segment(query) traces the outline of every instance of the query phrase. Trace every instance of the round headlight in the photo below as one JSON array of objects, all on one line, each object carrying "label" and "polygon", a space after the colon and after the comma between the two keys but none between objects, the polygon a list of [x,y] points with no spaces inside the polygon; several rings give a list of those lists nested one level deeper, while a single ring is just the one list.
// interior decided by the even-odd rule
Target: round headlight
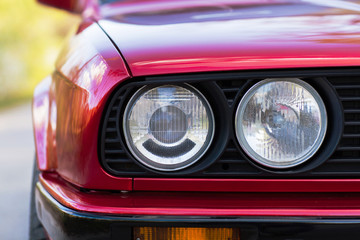
[{"label": "round headlight", "polygon": [[325,136],[327,125],[327,116],[325,106],[321,98],[314,88],[305,82],[299,79],[292,78],[290,79],[266,79],[256,84],[246,92],[237,109],[235,123],[236,133],[238,141],[245,152],[255,161],[265,166],[275,168],[287,168],[299,165],[313,156],[319,148]]},{"label": "round headlight", "polygon": [[126,107],[123,120],[123,127],[127,144],[130,150],[136,159],[145,165],[156,170],[171,171],[182,169],[195,163],[207,150],[212,140],[214,133],[214,117],[209,104],[201,93],[191,86],[185,85],[180,86],[170,85],[165,85],[157,87],[152,87],[146,86],[137,91],[131,99]]}]

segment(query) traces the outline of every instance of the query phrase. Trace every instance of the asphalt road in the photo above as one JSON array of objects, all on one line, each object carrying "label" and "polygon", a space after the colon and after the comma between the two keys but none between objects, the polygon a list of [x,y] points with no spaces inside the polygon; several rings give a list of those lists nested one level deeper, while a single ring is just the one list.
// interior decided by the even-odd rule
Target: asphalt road
[{"label": "asphalt road", "polygon": [[10,109],[0,111],[0,201],[0,240],[26,240],[28,236],[29,213],[30,193],[31,178],[34,155],[34,148],[32,128],[30,103]]}]

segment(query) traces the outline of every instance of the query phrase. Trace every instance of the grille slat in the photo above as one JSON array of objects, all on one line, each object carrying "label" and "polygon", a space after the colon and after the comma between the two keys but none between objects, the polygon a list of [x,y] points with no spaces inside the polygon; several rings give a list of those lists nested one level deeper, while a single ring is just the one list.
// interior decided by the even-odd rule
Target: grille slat
[{"label": "grille slat", "polygon": [[130,163],[132,164],[133,162],[132,160],[127,158],[122,158],[124,159],[107,159],[106,162],[109,163],[119,163],[123,164]]},{"label": "grille slat", "polygon": [[360,120],[359,122],[351,121],[347,121],[343,124],[346,126],[356,126],[360,125]]},{"label": "grille slat", "polygon": [[339,159],[330,159],[326,162],[331,163],[335,163],[346,164],[359,163],[359,159],[355,158],[351,158],[347,159],[346,158],[343,158]]},{"label": "grille slat", "polygon": [[360,97],[340,97],[339,99],[342,101],[360,101]]},{"label": "grille slat", "polygon": [[105,150],[105,154],[123,154],[126,152],[124,150],[120,149],[107,149],[109,150]]},{"label": "grille slat", "polygon": [[359,114],[360,113],[360,109],[345,109],[344,112],[346,114]]},{"label": "grille slat", "polygon": [[224,164],[224,163],[235,164],[243,164],[248,162],[246,160],[238,159],[221,159],[221,161],[219,161],[219,163]]},{"label": "grille slat", "polygon": [[116,137],[117,138],[109,138],[105,139],[105,143],[116,143],[120,142],[120,139]]},{"label": "grille slat", "polygon": [[343,134],[343,138],[360,138],[360,134],[359,133],[357,134]]},{"label": "grille slat", "polygon": [[[342,151],[359,151],[360,149],[360,145],[359,147],[345,146],[341,146],[340,148],[339,146],[337,150]],[[359,158],[359,162],[360,164],[360,160]]]},{"label": "grille slat", "polygon": [[360,89],[360,86],[358,85],[339,85],[333,84],[333,85],[336,90],[349,89]]}]

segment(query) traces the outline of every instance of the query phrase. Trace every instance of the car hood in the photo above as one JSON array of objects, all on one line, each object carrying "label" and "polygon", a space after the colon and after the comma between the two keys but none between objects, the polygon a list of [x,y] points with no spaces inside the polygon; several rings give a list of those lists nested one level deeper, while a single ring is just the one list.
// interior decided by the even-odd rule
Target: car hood
[{"label": "car hood", "polygon": [[120,51],[128,65],[133,76],[168,74],[191,72],[260,69],[287,68],[328,67],[341,66],[360,66],[360,6],[356,2],[332,0],[326,1],[307,0],[303,1],[273,1],[269,0],[237,1],[173,1],[142,1],[136,0],[104,5],[101,10],[103,18],[98,22]]}]

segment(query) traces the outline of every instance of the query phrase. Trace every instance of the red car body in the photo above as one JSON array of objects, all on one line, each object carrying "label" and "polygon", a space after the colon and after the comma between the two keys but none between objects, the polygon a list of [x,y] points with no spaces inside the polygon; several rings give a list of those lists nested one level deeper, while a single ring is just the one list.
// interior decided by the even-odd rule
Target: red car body
[{"label": "red car body", "polygon": [[[82,13],[83,19],[75,36],[66,44],[57,61],[55,72],[39,84],[34,93],[33,106],[33,115],[37,162],[41,172],[37,190],[38,216],[51,239],[78,238],[115,239],[115,230],[76,229],[65,225],[54,209],[58,208],[81,218],[92,217],[124,218],[130,226],[148,224],[144,219],[171,219],[166,226],[174,226],[179,223],[191,226],[233,226],[236,222],[245,233],[248,226],[253,226],[259,239],[306,239],[317,239],[310,236],[325,236],[330,239],[343,230],[355,232],[360,222],[360,175],[320,177],[276,174],[246,177],[209,178],[177,174],[134,176],[118,176],[104,169],[100,160],[99,142],[104,114],[114,91],[119,87],[136,79],[147,77],[199,76],[223,73],[230,74],[234,72],[247,75],[255,73],[286,76],[287,72],[297,76],[320,76],[328,72],[337,76],[343,73],[360,76],[360,24],[359,5],[354,2],[339,2],[263,0],[249,1],[173,1],[151,0],[121,1],[100,5],[89,0],[77,3],[76,11]],[[75,10],[75,2],[70,2],[56,7]],[[131,216],[135,216],[143,220],[135,224]],[[288,223],[306,228],[289,228]],[[187,216],[197,220],[193,222],[187,221]],[[164,226],[154,220],[151,224]],[[53,5],[55,1],[41,1]],[[274,225],[272,231],[265,228]],[[244,236],[242,239],[258,239]]]}]

